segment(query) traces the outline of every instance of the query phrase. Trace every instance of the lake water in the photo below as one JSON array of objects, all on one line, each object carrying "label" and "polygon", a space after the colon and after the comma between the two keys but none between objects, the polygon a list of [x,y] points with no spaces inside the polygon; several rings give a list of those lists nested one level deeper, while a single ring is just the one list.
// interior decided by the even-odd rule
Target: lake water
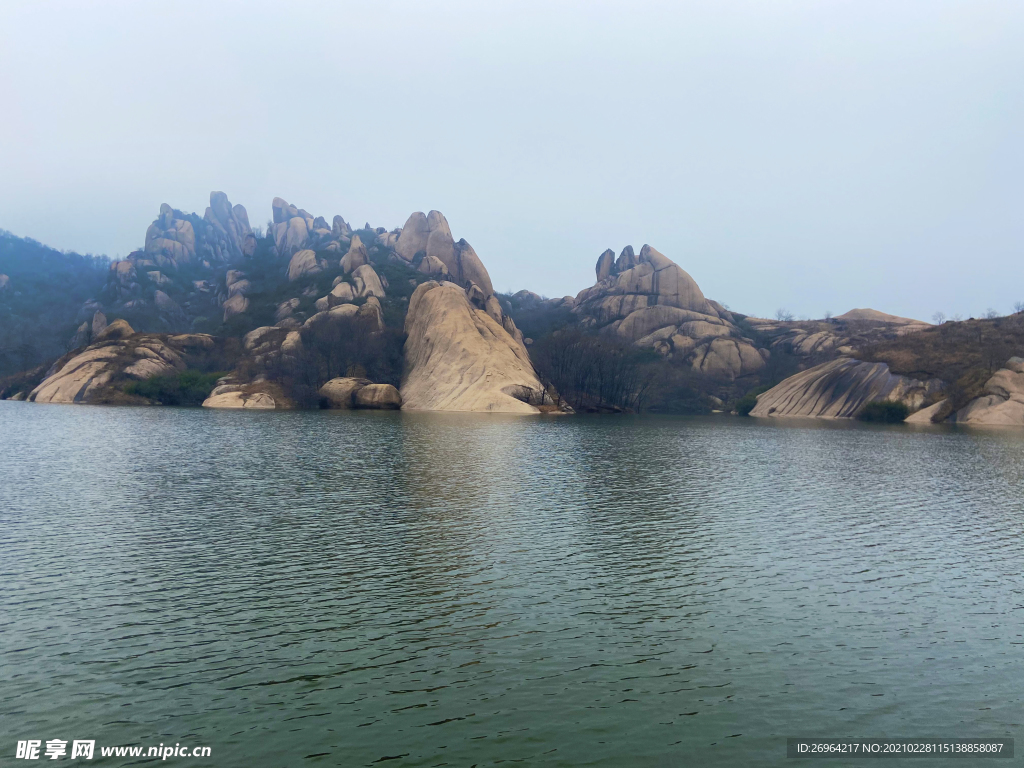
[{"label": "lake water", "polygon": [[17,739],[95,739],[98,745],[210,745],[213,761],[168,758],[167,764],[242,766],[367,765],[405,766],[568,765],[782,766],[787,736],[1024,737],[1024,433],[803,422],[767,424],[740,418],[537,417],[356,412],[289,413],[35,405],[0,401],[0,760],[13,760]]}]

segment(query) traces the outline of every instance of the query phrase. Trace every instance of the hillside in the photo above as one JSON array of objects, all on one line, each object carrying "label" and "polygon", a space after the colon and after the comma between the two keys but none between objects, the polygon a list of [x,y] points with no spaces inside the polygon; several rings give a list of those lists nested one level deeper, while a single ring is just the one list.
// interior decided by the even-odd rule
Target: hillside
[{"label": "hillside", "polygon": [[0,229],[0,377],[39,365],[60,355],[69,348],[77,324],[93,314],[82,305],[100,291],[106,279],[109,258],[58,251],[31,239],[19,237]]}]

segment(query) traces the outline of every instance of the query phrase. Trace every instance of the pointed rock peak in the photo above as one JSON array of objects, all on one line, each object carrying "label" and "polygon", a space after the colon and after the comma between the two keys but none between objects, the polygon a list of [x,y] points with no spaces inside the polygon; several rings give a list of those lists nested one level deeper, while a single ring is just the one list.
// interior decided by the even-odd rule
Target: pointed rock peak
[{"label": "pointed rock peak", "polygon": [[349,251],[351,251],[364,248],[364,244],[362,243],[361,238],[357,235],[353,235],[351,240],[350,245]]},{"label": "pointed rock peak", "polygon": [[166,216],[173,213],[173,209],[170,205],[166,203],[162,203],[160,207],[159,212],[161,216]]},{"label": "pointed rock peak", "polygon": [[217,218],[223,221],[229,219],[232,213],[232,207],[228,198],[224,192],[216,191],[211,191],[210,196],[210,207]]},{"label": "pointed rock peak", "polygon": [[420,227],[427,224],[427,220],[426,215],[422,212],[418,211],[412,213],[407,220],[405,226],[406,228],[411,227]]},{"label": "pointed rock peak", "polygon": [[451,236],[450,226],[442,213],[432,209],[427,216],[427,222],[429,230],[432,232],[439,230]]},{"label": "pointed rock peak", "polygon": [[614,252],[610,249],[606,249],[599,258],[596,265],[596,273],[597,281],[599,282],[614,274],[615,258]]},{"label": "pointed rock peak", "polygon": [[408,218],[395,246],[398,256],[411,263],[419,252],[426,251],[427,241],[430,234],[430,230],[427,218],[422,212],[414,212]]},{"label": "pointed rock peak", "polygon": [[633,246],[627,245],[620,254],[618,259],[615,264],[615,270],[618,272],[623,272],[632,268],[638,263],[632,247]]},{"label": "pointed rock peak", "polygon": [[675,264],[673,261],[646,243],[641,250],[638,261],[651,263],[656,271],[664,269]]}]

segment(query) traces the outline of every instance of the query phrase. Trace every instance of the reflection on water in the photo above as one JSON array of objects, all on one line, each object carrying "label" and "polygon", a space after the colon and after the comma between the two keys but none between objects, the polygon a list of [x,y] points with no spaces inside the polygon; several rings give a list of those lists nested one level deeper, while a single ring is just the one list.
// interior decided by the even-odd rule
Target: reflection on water
[{"label": "reflection on water", "polygon": [[209,744],[217,765],[366,765],[390,756],[395,766],[486,765],[508,760],[547,765],[784,765],[786,736],[1019,736],[1024,686],[1022,555],[1024,436],[1016,433],[798,422],[764,424],[745,419],[545,418],[389,413],[226,413],[195,410],[40,406],[3,402],[0,501],[0,704],[8,754],[20,738],[95,738],[99,744]]}]

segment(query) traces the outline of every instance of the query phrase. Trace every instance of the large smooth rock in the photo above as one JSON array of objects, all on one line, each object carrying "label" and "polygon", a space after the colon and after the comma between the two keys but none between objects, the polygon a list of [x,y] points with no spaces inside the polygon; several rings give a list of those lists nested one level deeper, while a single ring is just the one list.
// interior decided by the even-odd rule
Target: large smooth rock
[{"label": "large smooth rock", "polygon": [[245,313],[249,306],[249,299],[243,294],[239,293],[233,295],[226,300],[222,306],[224,312],[223,317],[223,321],[227,321],[231,317],[235,315]]},{"label": "large smooth rock", "polygon": [[379,277],[373,267],[368,264],[364,264],[353,271],[353,281],[356,296],[362,297],[373,296],[380,298],[384,298],[386,294]]},{"label": "large smooth rock", "polygon": [[747,341],[738,339],[715,338],[710,341],[695,348],[691,362],[692,367],[702,373],[722,379],[730,380],[758,372],[766,363],[756,348]]},{"label": "large smooth rock", "polygon": [[354,408],[366,409],[396,410],[402,408],[402,399],[398,389],[390,384],[368,384],[354,391]]},{"label": "large smooth rock", "polygon": [[122,319],[117,319],[108,325],[93,339],[94,343],[100,341],[125,339],[133,335],[135,332],[129,323]]},{"label": "large smooth rock", "polygon": [[749,415],[763,417],[797,416],[824,418],[851,418],[856,416],[865,404],[872,401],[893,400],[902,402],[912,409],[920,408],[927,397],[941,390],[941,383],[936,380],[925,382],[891,373],[886,364],[862,362],[851,358],[840,358],[795,374],[758,397],[757,404]]},{"label": "large smooth rock", "polygon": [[315,252],[309,249],[305,249],[296,252],[290,259],[288,269],[288,281],[294,281],[304,276],[317,274],[323,270],[323,266],[318,262]]},{"label": "large smooth rock", "polygon": [[454,284],[429,281],[419,286],[413,294],[406,319],[405,374],[401,389],[404,410],[478,411],[517,413],[537,413],[539,409],[531,403],[545,403],[545,392],[534,370],[524,347],[486,312],[473,306],[468,299],[465,290]]},{"label": "large smooth rock", "polygon": [[422,212],[414,212],[406,221],[395,247],[396,253],[408,262],[412,262],[417,253],[426,251],[427,242],[430,234],[430,230],[427,218]]},{"label": "large smooth rock", "polygon": [[318,390],[323,404],[328,408],[341,409],[350,409],[354,407],[354,399],[356,392],[372,383],[368,378],[340,377],[329,380]]},{"label": "large smooth rock", "polygon": [[202,403],[202,407],[216,409],[276,409],[276,402],[270,394],[263,392],[248,394],[238,390],[213,394]]},{"label": "large smooth rock", "polygon": [[358,235],[354,235],[351,240],[350,247],[345,256],[341,259],[340,266],[345,274],[351,273],[358,268],[369,263],[369,260],[366,248],[362,242]]},{"label": "large smooth rock", "polygon": [[1024,358],[1014,356],[986,382],[984,395],[972,401],[955,415],[956,422],[975,425],[1024,426]]},{"label": "large smooth rock", "polygon": [[85,403],[101,401],[111,393],[111,388],[119,388],[129,381],[146,379],[156,375],[169,375],[187,368],[186,359],[192,352],[203,354],[215,344],[213,337],[201,334],[184,334],[165,337],[155,335],[135,334],[125,320],[114,320],[92,345],[58,365],[53,366],[42,381],[30,394],[28,399],[38,403]]}]

